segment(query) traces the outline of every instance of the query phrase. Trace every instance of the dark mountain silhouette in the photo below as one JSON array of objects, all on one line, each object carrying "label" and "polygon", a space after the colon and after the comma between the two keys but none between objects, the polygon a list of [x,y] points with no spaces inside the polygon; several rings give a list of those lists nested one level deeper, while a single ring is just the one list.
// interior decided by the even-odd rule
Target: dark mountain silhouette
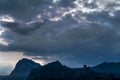
[{"label": "dark mountain silhouette", "polygon": [[40,64],[36,63],[31,60],[27,59],[23,58],[25,59],[20,60],[16,65],[15,69],[13,70],[9,76],[0,76],[0,80],[120,80],[120,78],[115,76],[113,76],[115,75],[110,73],[115,72],[119,72],[120,68],[120,67],[119,63],[106,63],[108,62],[103,63],[91,68],[86,66],[85,64],[83,68],[70,68],[62,64],[58,61],[57,61],[50,63],[46,64],[48,65],[41,66]]},{"label": "dark mountain silhouette", "polygon": [[97,71],[95,72],[108,73],[106,74],[112,73],[116,75],[116,76],[120,76],[120,62],[104,62],[104,63],[97,65],[93,67],[92,66],[92,70]]},{"label": "dark mountain silhouette", "polygon": [[26,79],[31,71],[33,69],[39,67],[41,67],[41,65],[37,63],[36,63],[31,60],[25,58],[19,61],[18,62],[15,67],[15,68],[11,73],[9,76],[3,77],[2,76],[2,80],[26,80]]},{"label": "dark mountain silhouette", "polygon": [[3,76],[0,76],[0,80],[3,80]]},{"label": "dark mountain silhouette", "polygon": [[76,68],[72,68],[66,67],[67,66],[61,64],[59,61],[54,61],[56,62],[50,63],[48,64],[39,68],[33,69],[30,74],[27,80],[120,80],[116,78],[115,79],[114,75],[110,74],[111,75],[96,72],[92,71],[89,67],[85,66],[83,67],[85,68],[78,68],[74,69]]}]

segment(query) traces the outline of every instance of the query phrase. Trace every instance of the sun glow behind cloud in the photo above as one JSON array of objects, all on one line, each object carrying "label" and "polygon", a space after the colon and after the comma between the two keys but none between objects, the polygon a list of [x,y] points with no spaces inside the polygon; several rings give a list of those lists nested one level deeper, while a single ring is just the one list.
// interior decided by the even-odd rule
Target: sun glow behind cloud
[{"label": "sun glow behind cloud", "polygon": [[0,44],[7,45],[10,43],[8,42],[3,38],[1,37],[3,32],[6,30],[3,28],[2,27],[0,24]]},{"label": "sun glow behind cloud", "polygon": [[14,22],[15,21],[14,18],[10,17],[12,16],[7,15],[4,15],[0,16],[0,21],[7,22]]},{"label": "sun glow behind cloud", "polygon": [[1,27],[0,25],[0,34],[1,36],[4,31]]},{"label": "sun glow behind cloud", "polygon": [[3,38],[1,37],[3,32],[5,32],[7,30],[1,25],[5,22],[14,22],[15,21],[14,18],[10,17],[12,16],[6,15],[1,15],[0,18],[0,44],[7,45],[10,43],[8,42]]}]

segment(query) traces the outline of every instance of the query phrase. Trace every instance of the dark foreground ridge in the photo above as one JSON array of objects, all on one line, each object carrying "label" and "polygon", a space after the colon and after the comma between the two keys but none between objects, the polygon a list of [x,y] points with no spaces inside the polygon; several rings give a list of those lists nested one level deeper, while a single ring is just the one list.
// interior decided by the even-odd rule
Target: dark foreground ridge
[{"label": "dark foreground ridge", "polygon": [[108,74],[96,72],[92,70],[90,70],[92,69],[86,66],[83,67],[85,68],[77,68],[77,69],[66,67],[66,66],[61,64],[59,61],[55,61],[55,62],[50,63],[42,67],[38,68],[32,70],[27,80],[120,80],[119,78],[117,78],[112,74]]},{"label": "dark foreground ridge", "polygon": [[[119,64],[120,63],[103,63],[98,65],[94,67],[87,67],[85,64],[83,68],[70,68],[62,64],[58,61],[57,61],[50,63],[46,64],[48,65],[41,66],[40,64],[36,63],[31,60],[27,59],[23,58],[25,59],[20,60],[16,65],[15,69],[13,70],[9,76],[3,76],[5,77],[0,76],[0,80],[120,80],[120,76],[116,76],[116,74],[112,72],[114,71],[115,72],[117,71],[115,70],[120,71]],[[112,71],[110,71],[108,72],[107,69]],[[113,67],[114,66],[116,67]]]}]

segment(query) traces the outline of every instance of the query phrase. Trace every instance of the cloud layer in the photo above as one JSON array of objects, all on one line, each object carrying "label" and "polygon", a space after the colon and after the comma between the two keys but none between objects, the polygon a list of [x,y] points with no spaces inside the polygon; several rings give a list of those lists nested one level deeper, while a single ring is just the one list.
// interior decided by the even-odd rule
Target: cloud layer
[{"label": "cloud layer", "polygon": [[[0,36],[1,39],[8,43],[8,45],[4,45],[2,42],[0,45],[0,50],[3,51],[15,51],[24,52],[24,55],[31,56],[37,56],[33,59],[40,59],[48,61],[58,59],[69,65],[74,66],[78,66],[81,64],[94,64],[98,62],[107,61],[119,61],[119,57],[117,56],[120,56],[119,52],[120,52],[119,48],[120,44],[120,31],[119,33],[120,27],[119,29],[120,23],[120,1],[118,0],[101,0],[103,1],[97,0],[35,0],[37,1],[29,0],[14,0],[8,1],[10,0],[3,0],[5,1],[0,1],[0,13],[1,31],[4,30],[4,31]],[[73,64],[75,65],[71,65],[71,62],[75,63]]]}]

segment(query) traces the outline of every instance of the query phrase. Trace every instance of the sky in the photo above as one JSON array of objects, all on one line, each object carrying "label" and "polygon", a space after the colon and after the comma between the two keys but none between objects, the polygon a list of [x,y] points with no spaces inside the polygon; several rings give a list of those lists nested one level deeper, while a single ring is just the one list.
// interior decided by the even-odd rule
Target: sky
[{"label": "sky", "polygon": [[70,67],[79,67],[84,64],[91,65],[95,65],[104,62],[112,61],[119,62],[120,60],[120,5],[120,0],[0,0],[0,75],[7,75],[11,72],[18,60],[24,58],[28,58],[38,62],[43,65],[49,62],[51,62],[57,60],[61,61],[64,64]]}]

